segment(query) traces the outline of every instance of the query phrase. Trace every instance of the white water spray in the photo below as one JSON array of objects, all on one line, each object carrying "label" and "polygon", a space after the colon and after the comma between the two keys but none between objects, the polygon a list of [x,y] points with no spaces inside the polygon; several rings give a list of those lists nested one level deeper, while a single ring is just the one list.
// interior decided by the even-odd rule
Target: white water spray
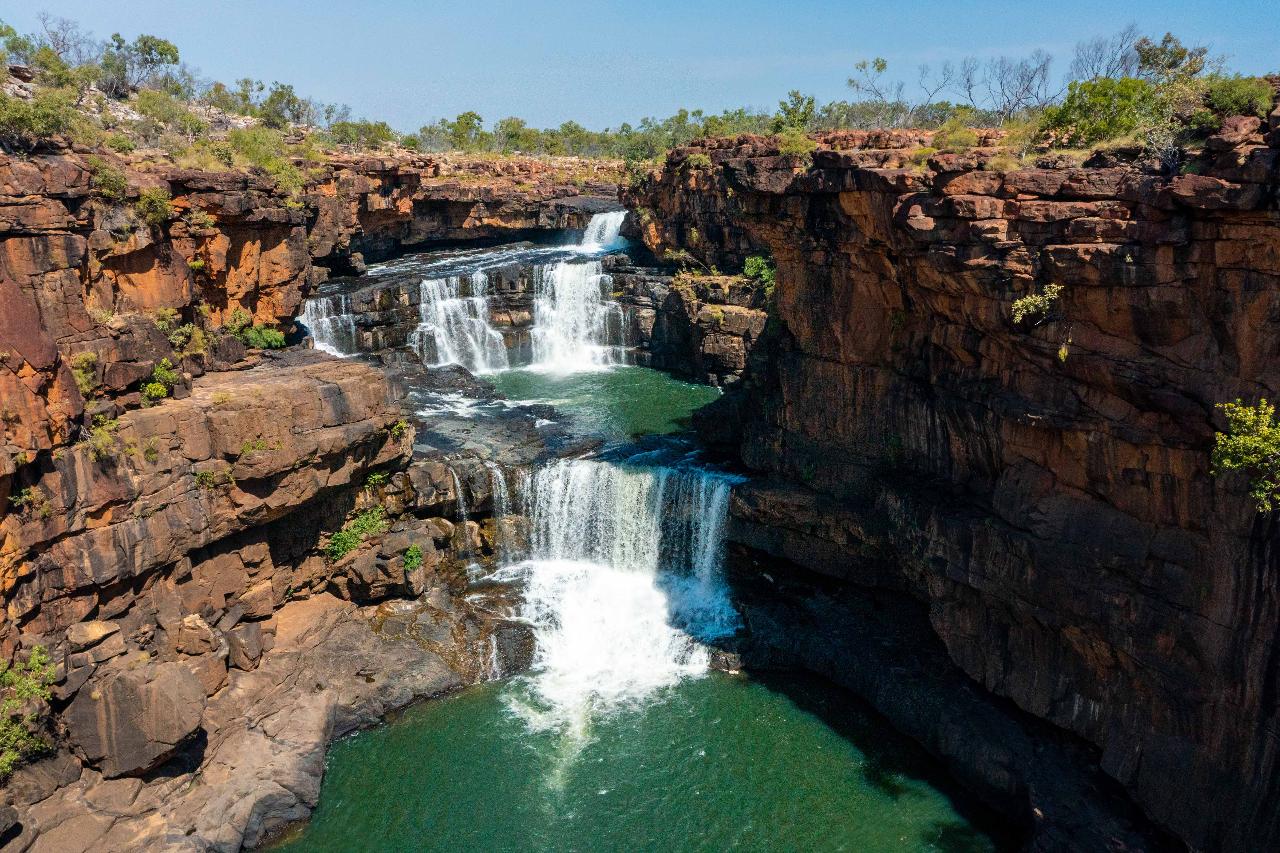
[{"label": "white water spray", "polygon": [[357,351],[355,319],[351,311],[350,298],[345,293],[326,296],[319,296],[306,300],[303,307],[302,322],[311,333],[316,349],[337,356],[349,355]]},{"label": "white water spray", "polygon": [[731,633],[739,624],[720,576],[723,526],[732,478],[696,469],[628,466],[596,461],[561,461],[537,470],[527,479],[526,508],[531,528],[531,559],[507,570],[525,582],[523,617],[533,625],[537,642],[529,702],[514,705],[533,729],[560,729],[575,738],[587,738],[592,716],[642,702],[658,690],[707,671],[708,653],[698,640],[711,640]]},{"label": "white water spray", "polygon": [[503,336],[491,326],[487,289],[487,274],[477,270],[464,281],[463,277],[457,276],[440,279],[424,279],[420,284],[419,325],[410,336],[410,343],[417,349],[424,364],[435,366],[458,364],[475,373],[486,373],[507,368],[509,364]]}]

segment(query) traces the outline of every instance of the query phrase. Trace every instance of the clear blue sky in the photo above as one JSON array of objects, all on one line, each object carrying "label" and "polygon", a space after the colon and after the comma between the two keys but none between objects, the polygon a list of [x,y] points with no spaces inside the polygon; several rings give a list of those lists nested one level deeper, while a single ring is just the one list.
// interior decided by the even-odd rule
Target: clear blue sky
[{"label": "clear blue sky", "polygon": [[1229,56],[1231,67],[1249,74],[1280,70],[1280,4],[1275,0],[1127,0],[1024,0],[1020,3],[961,0],[817,2],[813,0],[642,0],[582,2],[344,0],[0,0],[0,17],[24,32],[34,29],[40,9],[76,20],[99,36],[150,32],[176,42],[184,59],[207,77],[228,80],[243,76],[293,83],[299,92],[322,101],[350,103],[356,116],[385,119],[403,131],[472,108],[489,122],[514,113],[541,127],[572,119],[596,130],[647,115],[666,116],[682,106],[713,111],[741,106],[772,107],[789,89],[798,88],[823,100],[848,97],[844,83],[856,59],[882,55],[905,80],[914,80],[916,65],[964,56],[1022,55],[1041,47],[1054,55],[1056,72],[1065,72],[1077,40],[1112,33],[1131,21],[1155,37],[1167,30]]}]

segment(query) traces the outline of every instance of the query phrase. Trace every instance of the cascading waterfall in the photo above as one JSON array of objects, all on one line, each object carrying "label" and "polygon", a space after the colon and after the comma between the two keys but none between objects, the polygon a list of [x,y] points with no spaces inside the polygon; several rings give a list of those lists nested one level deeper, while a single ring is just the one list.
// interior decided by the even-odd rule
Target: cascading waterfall
[{"label": "cascading waterfall", "polygon": [[733,477],[693,468],[655,467],[582,460],[557,462],[539,469],[526,479],[525,505],[530,525],[530,559],[507,570],[525,582],[523,615],[533,626],[537,641],[531,701],[515,707],[532,727],[564,730],[576,737],[585,737],[593,715],[643,700],[657,690],[707,671],[708,651],[698,642],[730,634],[739,625],[720,576],[723,526]]},{"label": "cascading waterfall", "polygon": [[458,364],[475,373],[485,373],[507,368],[509,364],[503,336],[491,326],[487,290],[487,276],[484,271],[477,271],[468,276],[466,287],[462,276],[423,280],[420,284],[419,325],[410,337],[410,342],[418,351],[423,363],[434,366]]},{"label": "cascading waterfall", "polygon": [[589,221],[579,248],[583,251],[594,252],[615,247],[619,243],[620,231],[626,216],[626,210],[620,210],[598,214],[594,214]]},{"label": "cascading waterfall", "polygon": [[497,552],[500,560],[508,559],[515,553],[510,530],[512,511],[512,500],[506,476],[501,466],[491,460],[484,463],[490,472],[493,497],[493,508],[494,522],[497,539]]},{"label": "cascading waterfall", "polygon": [[308,299],[303,306],[302,322],[311,333],[316,348],[332,355],[341,356],[352,354],[357,351],[355,318],[352,314],[349,295],[335,294]]},{"label": "cascading waterfall", "polygon": [[[534,326],[532,332],[534,368],[560,373],[567,373],[601,368],[622,363],[625,357],[625,322],[621,306],[605,297],[612,278],[604,273],[600,261],[563,261],[535,269]],[[617,211],[592,215],[578,249],[582,253],[597,253],[617,245],[626,211]]]},{"label": "cascading waterfall", "polygon": [[625,355],[624,314],[619,304],[604,297],[612,279],[603,273],[600,261],[573,262],[566,261],[535,270],[534,326],[532,330],[533,368],[559,373],[570,373],[601,368],[623,363]]}]

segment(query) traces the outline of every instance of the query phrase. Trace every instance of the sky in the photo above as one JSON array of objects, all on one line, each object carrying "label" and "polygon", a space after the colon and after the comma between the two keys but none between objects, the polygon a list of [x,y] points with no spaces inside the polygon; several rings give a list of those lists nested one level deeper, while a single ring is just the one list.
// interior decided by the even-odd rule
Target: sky
[{"label": "sky", "polygon": [[143,31],[170,39],[203,77],[230,81],[243,76],[292,83],[298,92],[321,101],[350,104],[355,117],[386,120],[402,132],[471,109],[490,123],[507,115],[521,116],[536,126],[554,126],[571,119],[595,130],[648,116],[666,117],[682,107],[716,111],[743,106],[772,110],[789,89],[799,89],[821,101],[850,97],[845,82],[859,58],[885,57],[891,74],[913,86],[918,65],[964,57],[1023,56],[1038,48],[1055,55],[1055,73],[1065,73],[1077,41],[1114,32],[1131,22],[1156,38],[1167,30],[1228,57],[1231,69],[1254,74],[1280,70],[1280,20],[1276,0],[1127,0],[1023,0],[1019,2],[956,0],[817,2],[813,0],[641,0],[581,2],[353,0],[0,0],[0,18],[24,33],[36,29],[39,11],[73,19],[103,39],[117,30],[130,39]]}]

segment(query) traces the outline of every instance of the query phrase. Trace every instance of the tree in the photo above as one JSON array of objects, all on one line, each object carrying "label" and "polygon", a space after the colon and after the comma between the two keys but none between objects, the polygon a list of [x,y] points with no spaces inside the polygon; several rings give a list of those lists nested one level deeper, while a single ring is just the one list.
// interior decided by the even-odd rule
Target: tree
[{"label": "tree", "polygon": [[71,66],[79,66],[95,63],[100,52],[100,47],[90,34],[81,29],[78,24],[65,18],[52,16],[46,12],[41,12],[37,18],[41,26],[41,32],[37,38],[40,46],[46,46],[56,53],[61,60]]},{"label": "tree", "polygon": [[314,111],[310,103],[296,94],[293,86],[275,82],[262,102],[257,109],[257,113],[268,127],[281,129],[293,124],[310,124],[314,119]]},{"label": "tree", "polygon": [[172,43],[158,37],[146,34],[139,36],[130,44],[118,33],[114,33],[104,49],[101,62],[102,71],[100,85],[107,94],[117,97],[125,97],[131,91],[151,80],[159,71],[179,63],[179,51]]},{"label": "tree", "polygon": [[816,111],[815,98],[811,96],[805,96],[797,90],[790,90],[787,99],[779,102],[779,107],[773,121],[773,131],[778,133],[788,130],[807,130],[813,122]]},{"label": "tree", "polygon": [[36,47],[31,39],[20,35],[13,27],[0,21],[0,49],[7,57],[6,62],[13,62],[23,64],[29,64],[35,51]]},{"label": "tree", "polygon": [[1100,36],[1090,40],[1080,42],[1076,45],[1074,58],[1070,70],[1071,75],[1075,80],[1086,81],[1102,78],[1123,78],[1137,76],[1139,56],[1135,48],[1139,35],[1136,25],[1130,24],[1111,37]]},{"label": "tree", "polygon": [[448,139],[450,146],[454,149],[464,151],[472,151],[481,149],[485,134],[483,127],[483,118],[477,113],[473,111],[467,111],[457,116],[453,122],[448,123]]},{"label": "tree", "polygon": [[1178,79],[1198,76],[1206,66],[1207,48],[1202,46],[1191,48],[1184,46],[1179,39],[1167,32],[1158,44],[1145,37],[1135,43],[1134,49],[1138,57],[1138,76],[1156,83],[1168,83]]}]

